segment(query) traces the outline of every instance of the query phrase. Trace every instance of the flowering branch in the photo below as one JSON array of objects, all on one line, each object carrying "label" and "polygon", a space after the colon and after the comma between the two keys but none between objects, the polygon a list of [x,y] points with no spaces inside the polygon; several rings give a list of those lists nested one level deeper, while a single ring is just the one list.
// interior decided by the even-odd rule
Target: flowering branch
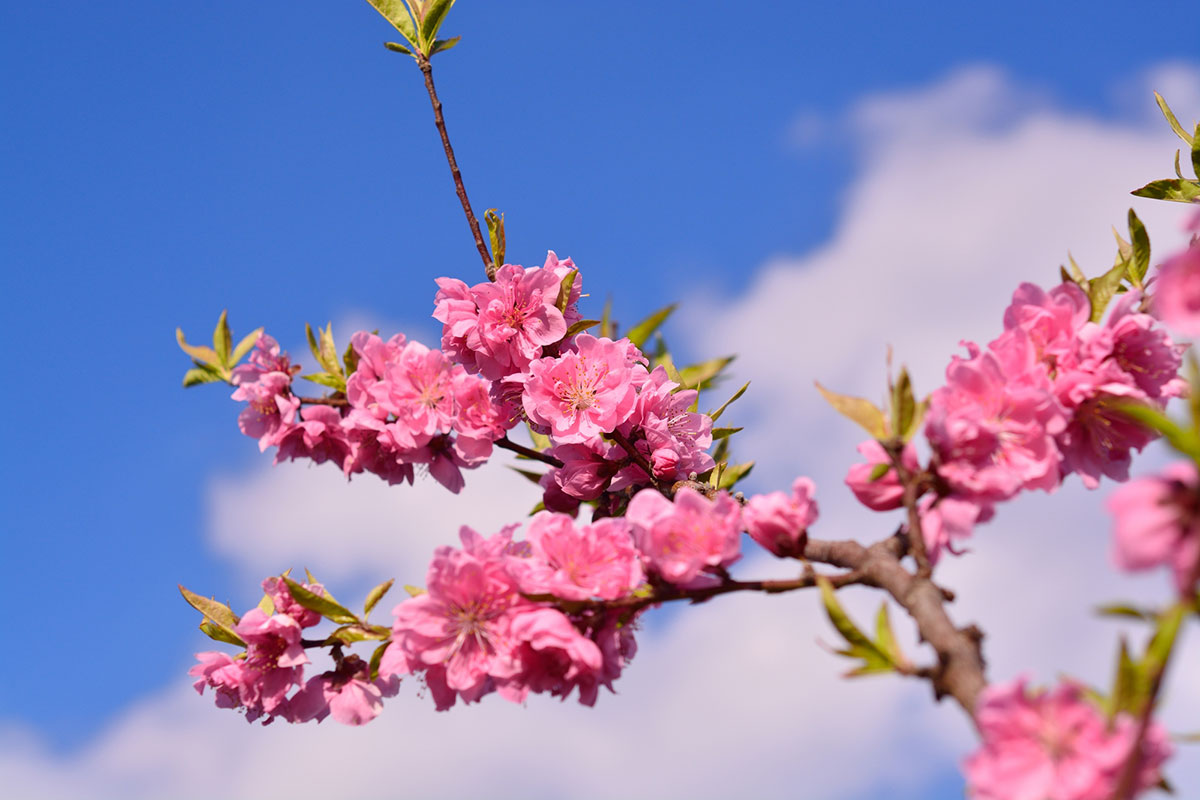
[{"label": "flowering branch", "polygon": [[433,79],[432,68],[429,58],[423,54],[417,53],[417,61],[424,77],[424,82],[432,104],[436,124],[455,185],[458,198],[461,204],[489,280],[495,280],[496,267],[484,241],[478,221],[473,211],[466,192],[464,183],[447,132],[443,115],[441,102],[437,95]]}]

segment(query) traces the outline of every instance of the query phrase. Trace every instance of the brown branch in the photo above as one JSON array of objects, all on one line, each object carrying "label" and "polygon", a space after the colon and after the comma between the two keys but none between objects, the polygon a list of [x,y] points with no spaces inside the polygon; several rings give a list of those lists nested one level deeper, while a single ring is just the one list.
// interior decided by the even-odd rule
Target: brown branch
[{"label": "brown branch", "polygon": [[349,406],[349,401],[344,397],[327,397],[317,398],[294,395],[302,404],[317,405],[322,405],[336,407],[345,407]]},{"label": "brown branch", "polygon": [[669,499],[673,496],[671,490],[655,477],[653,469],[645,456],[638,451],[633,443],[617,429],[605,435],[622,447],[635,463],[648,477],[653,487]]},{"label": "brown branch", "polygon": [[907,514],[909,532],[909,548],[917,567],[917,576],[926,580],[932,576],[932,567],[925,541],[917,502],[921,494],[921,477],[919,473],[912,473],[902,464],[903,442],[897,440],[884,445],[904,490],[903,501]]},{"label": "brown branch", "polygon": [[505,437],[495,441],[494,446],[511,451],[545,463],[555,467],[562,467],[563,463],[560,459],[548,454],[525,446],[514,442]]},{"label": "brown branch", "polygon": [[437,95],[433,81],[431,61],[423,54],[417,53],[417,60],[424,77],[424,82],[432,104],[436,124],[455,185],[457,195],[465,214],[489,280],[495,280],[496,267],[484,239],[477,219],[469,202],[462,177],[447,132],[442,110],[442,105]]},{"label": "brown branch", "polygon": [[863,582],[883,588],[915,620],[921,639],[931,645],[938,657],[938,665],[931,671],[930,678],[936,697],[951,696],[972,718],[977,696],[986,685],[985,666],[981,648],[982,634],[974,625],[957,628],[945,611],[944,604],[947,600],[944,591],[929,578],[909,573],[900,562],[908,547],[904,537],[894,536],[866,547],[854,541],[829,541],[808,539],[803,556],[809,560],[850,569],[863,576]]}]

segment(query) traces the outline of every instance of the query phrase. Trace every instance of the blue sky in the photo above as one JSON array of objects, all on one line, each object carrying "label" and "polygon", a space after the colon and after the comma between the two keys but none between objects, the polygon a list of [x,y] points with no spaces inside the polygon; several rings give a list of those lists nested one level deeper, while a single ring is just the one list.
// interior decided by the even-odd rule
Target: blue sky
[{"label": "blue sky", "polygon": [[[255,592],[246,568],[213,533],[213,483],[253,485],[262,457],[234,425],[237,410],[220,387],[178,388],[187,361],[174,344],[175,325],[201,340],[225,307],[237,332],[263,325],[289,347],[301,341],[304,321],[370,319],[428,331],[435,276],[482,277],[447,174],[418,72],[405,57],[383,50],[391,30],[366,3],[175,4],[129,1],[118,4],[6,3],[0,13],[0,259],[11,375],[24,378],[3,394],[10,429],[0,483],[3,506],[0,599],[6,636],[30,649],[0,662],[0,722],[36,736],[54,757],[70,759],[150,695],[176,684],[201,642],[175,583],[249,604]],[[1124,130],[1149,125],[1142,75],[1158,66],[1200,61],[1187,3],[994,4],[926,3],[920,10],[876,3],[786,4],[489,2],[462,0],[445,27],[465,42],[435,62],[437,80],[470,194],[478,210],[495,205],[507,214],[509,261],[533,264],[550,248],[576,259],[595,303],[613,293],[619,315],[630,320],[682,296],[719,308],[779,259],[821,250],[844,224],[874,161],[856,112],[873,98],[903,98],[981,63],[996,71],[1021,114],[1051,113]],[[916,798],[959,791],[942,770],[914,788]],[[987,109],[970,110],[982,137],[988,136]],[[1170,135],[1162,139],[1162,176],[1169,172]],[[946,189],[974,201],[969,180]]]}]

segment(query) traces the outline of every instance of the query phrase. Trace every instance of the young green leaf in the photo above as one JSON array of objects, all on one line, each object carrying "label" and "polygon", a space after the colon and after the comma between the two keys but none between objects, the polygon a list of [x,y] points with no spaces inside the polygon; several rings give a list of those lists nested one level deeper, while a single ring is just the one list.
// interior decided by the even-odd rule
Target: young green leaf
[{"label": "young green leaf", "polygon": [[1179,179],[1162,179],[1154,181],[1139,189],[1132,191],[1133,195],[1147,198],[1189,203],[1194,202],[1200,197],[1200,182],[1196,181]]},{"label": "young green leaf", "polygon": [[1154,92],[1155,99],[1160,109],[1173,131],[1190,147],[1194,146],[1195,138],[1185,130],[1171,110],[1164,98],[1158,92]]},{"label": "young green leaf", "polygon": [[346,388],[345,380],[340,376],[332,375],[326,372],[321,372],[300,376],[300,377],[311,382],[331,388],[335,390],[344,392]]},{"label": "young green leaf", "polygon": [[1125,416],[1162,434],[1169,444],[1179,452],[1200,462],[1200,434],[1193,428],[1184,428],[1175,422],[1161,410],[1153,406],[1130,402],[1108,404],[1112,409]]},{"label": "young green leaf", "polygon": [[388,41],[384,43],[385,48],[394,52],[399,52],[411,56],[415,58],[415,56],[411,50],[398,43]]},{"label": "young green leaf", "polygon": [[702,390],[710,388],[713,381],[718,378],[728,365],[734,361],[736,357],[732,355],[712,359],[685,367],[679,370],[680,382],[685,388]]},{"label": "young green leaf", "polygon": [[382,658],[391,641],[385,641],[374,650],[369,661],[369,678],[373,681],[377,679]]},{"label": "young green leaf", "polygon": [[356,372],[359,361],[359,356],[353,345],[352,341],[346,348],[342,356],[342,361],[345,368],[345,376],[351,376]]},{"label": "young green leaf", "polygon": [[391,24],[399,31],[407,42],[414,48],[418,48],[418,41],[415,26],[408,10],[402,0],[368,0],[375,9]]},{"label": "young green leaf", "polygon": [[656,311],[633,327],[627,334],[628,339],[640,348],[677,308],[677,304],[671,304]]},{"label": "young green leaf", "polygon": [[1098,322],[1102,319],[1104,312],[1126,275],[1128,267],[1128,262],[1120,259],[1110,270],[1100,276],[1089,279],[1087,290],[1091,306],[1091,322]]},{"label": "young green leaf", "polygon": [[534,484],[540,485],[543,474],[528,470],[521,469],[508,464],[508,468],[521,475]]},{"label": "young green leaf", "polygon": [[216,624],[209,620],[205,619],[199,624],[199,629],[213,640],[245,648],[248,645],[236,633],[231,630]]},{"label": "young green leaf", "polygon": [[715,423],[730,405],[741,397],[747,390],[750,383],[748,380],[741,388],[737,390],[731,398],[714,411],[708,414],[711,420]]},{"label": "young green leaf", "polygon": [[569,340],[576,335],[602,323],[598,320],[580,320],[569,327],[563,339]]},{"label": "young green leaf", "polygon": [[918,404],[914,397],[910,376],[905,367],[901,367],[900,373],[892,388],[891,408],[890,409],[892,430],[905,441],[909,439],[919,424],[917,417]]},{"label": "young green leaf", "polygon": [[227,310],[223,310],[219,318],[213,333],[213,348],[219,357],[221,366],[228,368],[230,364],[231,341],[232,335],[227,318]]},{"label": "young green leaf", "polygon": [[1196,126],[1192,144],[1191,155],[1191,159],[1194,173],[1199,180],[1200,178],[1200,121]]},{"label": "young green leaf", "polygon": [[199,363],[211,365],[219,370],[221,367],[221,361],[219,356],[212,348],[205,346],[198,346],[187,343],[181,328],[177,328],[177,341],[180,348]]},{"label": "young green leaf", "polygon": [[438,32],[447,14],[454,3],[454,0],[430,0],[424,13],[424,17],[421,22],[420,37],[428,54],[432,56],[432,50],[430,46],[435,40]]},{"label": "young green leaf", "polygon": [[265,328],[259,327],[242,338],[235,347],[232,352],[230,362],[230,366],[236,366],[241,360],[253,347],[263,332]]},{"label": "young green leaf", "polygon": [[179,585],[178,587],[185,600],[197,610],[216,623],[231,629],[237,625],[240,619],[228,606],[213,599],[204,597],[196,594]]},{"label": "young green leaf", "polygon": [[747,462],[725,467],[722,471],[716,483],[717,488],[722,489],[731,489],[740,481],[747,477],[751,472],[755,464],[754,460]]},{"label": "young green leaf", "polygon": [[728,437],[743,430],[743,427],[722,427],[720,428],[713,428],[711,434],[714,441]]},{"label": "young green leaf", "polygon": [[1156,619],[1156,614],[1152,611],[1137,607],[1130,603],[1113,603],[1100,606],[1096,608],[1096,613],[1102,616],[1129,618],[1152,621]]},{"label": "young green leaf", "polygon": [[863,664],[845,675],[851,677],[894,670],[891,659],[855,625],[843,609],[829,580],[821,575],[817,580],[825,610],[830,621],[850,647],[836,651],[840,655],[863,660]]},{"label": "young green leaf", "polygon": [[911,668],[911,664],[903,653],[896,639],[890,620],[888,605],[885,601],[877,612],[876,623],[876,643],[879,649],[888,657],[892,664],[906,668]]},{"label": "young green leaf", "polygon": [[283,577],[294,600],[306,609],[312,610],[331,620],[340,624],[357,623],[358,619],[352,612],[331,599],[314,593],[307,589],[302,585],[289,577]]},{"label": "young green leaf", "polygon": [[326,371],[335,376],[342,376],[342,367],[339,361],[337,348],[332,333],[332,323],[329,322],[324,330],[319,331],[319,340],[320,350],[319,361]]},{"label": "young green leaf", "polygon": [[570,294],[578,275],[578,270],[572,270],[561,280],[556,302],[556,307],[561,311],[565,311],[570,301]]},{"label": "young green leaf", "polygon": [[602,313],[600,335],[604,338],[616,339],[616,327],[611,318],[613,301],[611,295],[606,300]]},{"label": "young green leaf", "polygon": [[217,370],[205,364],[198,364],[198,366],[187,371],[184,376],[182,384],[184,388],[206,383],[219,382],[226,380]]},{"label": "young green leaf", "polygon": [[1143,279],[1149,268],[1151,256],[1150,241],[1146,228],[1133,209],[1128,211],[1128,222],[1132,246],[1132,257],[1128,266],[1129,281],[1137,288],[1141,288]]},{"label": "young green leaf", "polygon": [[[504,214],[497,214],[497,209],[493,208],[485,211],[485,221],[488,229],[493,261],[497,266],[505,264],[506,244],[504,221]],[[436,46],[445,43],[437,41],[434,52],[437,52]],[[448,46],[441,49],[449,49]],[[457,36],[454,42],[458,41]]]},{"label": "young green leaf", "polygon": [[403,588],[412,597],[417,597],[426,593],[424,588],[406,584]]},{"label": "young green leaf", "polygon": [[367,596],[364,606],[364,619],[369,616],[371,611],[386,594],[394,584],[394,579],[390,579],[373,588]]},{"label": "young green leaf", "polygon": [[451,49],[461,41],[462,37],[460,36],[456,36],[446,40],[436,40],[430,50],[430,56]]},{"label": "young green leaf", "polygon": [[269,594],[265,593],[257,605],[257,608],[265,614],[269,616],[275,614],[275,606],[272,598]]},{"label": "young green leaf", "polygon": [[549,437],[534,430],[527,421],[527,430],[534,448],[540,451],[548,450],[553,445]]},{"label": "young green leaf", "polygon": [[844,416],[863,427],[872,437],[878,440],[886,438],[888,434],[888,427],[883,411],[866,399],[832,392],[824,388],[819,382],[815,382],[816,388],[833,408]]}]

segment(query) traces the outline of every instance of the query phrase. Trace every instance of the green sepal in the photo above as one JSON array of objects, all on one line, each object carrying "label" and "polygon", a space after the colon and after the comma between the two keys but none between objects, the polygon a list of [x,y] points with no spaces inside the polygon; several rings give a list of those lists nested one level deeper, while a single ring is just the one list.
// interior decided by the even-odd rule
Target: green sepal
[{"label": "green sepal", "polygon": [[387,593],[394,584],[394,579],[390,579],[374,587],[368,594],[364,606],[364,619],[367,618],[372,610]]},{"label": "green sepal", "polygon": [[732,355],[712,359],[685,367],[679,370],[680,381],[684,388],[702,390],[710,388],[713,382],[718,378],[728,365],[735,360],[736,356]]},{"label": "green sepal", "polygon": [[640,348],[677,308],[677,304],[671,304],[656,311],[631,328],[626,337],[634,344]]},{"label": "green sepal", "polygon": [[187,371],[184,376],[182,383],[183,387],[186,388],[196,385],[215,382],[222,382],[226,380],[224,376],[214,368],[206,364],[202,364],[199,362],[194,362],[198,366]]},{"label": "green sepal", "polygon": [[1174,449],[1200,463],[1200,435],[1195,428],[1184,428],[1171,419],[1161,410],[1153,406],[1134,402],[1111,402],[1109,407],[1129,418],[1160,433]]},{"label": "green sepal", "polygon": [[231,355],[230,366],[234,366],[238,364],[245,355],[252,349],[263,332],[265,328],[259,327],[242,338],[233,350]]},{"label": "green sepal", "polygon": [[301,584],[289,577],[283,576],[292,598],[304,608],[315,611],[334,622],[341,624],[359,623],[357,616],[347,609],[331,599],[317,594],[307,589]]},{"label": "green sepal", "polygon": [[222,310],[213,333],[213,349],[219,357],[221,366],[226,368],[230,366],[231,341],[232,335],[227,318],[227,310]]},{"label": "green sepal", "polygon": [[862,427],[875,439],[880,440],[888,437],[888,426],[883,411],[866,399],[832,392],[826,389],[818,382],[814,382],[817,389],[836,411]]},{"label": "green sepal", "polygon": [[1132,208],[1128,211],[1128,221],[1131,243],[1131,257],[1127,269],[1129,279],[1132,285],[1137,288],[1142,288],[1142,282],[1149,268],[1151,256],[1150,240],[1146,228]]},{"label": "green sepal", "polygon": [[565,340],[569,340],[576,335],[602,323],[598,320],[580,320],[569,327],[564,337]]},{"label": "green sepal", "polygon": [[299,376],[304,379],[336,390],[344,392],[346,388],[345,380],[340,376],[332,375],[327,372],[322,372]]},{"label": "green sepal", "polygon": [[1162,179],[1154,181],[1132,192],[1133,195],[1147,198],[1189,203],[1195,202],[1200,196],[1200,182],[1182,179]]},{"label": "green sepal", "polygon": [[[497,214],[497,209],[493,208],[485,211],[484,215],[489,234],[493,261],[497,268],[503,266],[506,252],[506,241],[503,214]],[[458,40],[456,36],[455,43]]]},{"label": "green sepal", "polygon": [[216,624],[206,619],[200,623],[199,629],[213,640],[245,648],[248,644],[231,630]]},{"label": "green sepal", "polygon": [[747,391],[751,381],[747,381],[743,386],[736,391],[727,401],[714,411],[708,414],[711,420],[715,423],[730,405],[741,397]]}]

